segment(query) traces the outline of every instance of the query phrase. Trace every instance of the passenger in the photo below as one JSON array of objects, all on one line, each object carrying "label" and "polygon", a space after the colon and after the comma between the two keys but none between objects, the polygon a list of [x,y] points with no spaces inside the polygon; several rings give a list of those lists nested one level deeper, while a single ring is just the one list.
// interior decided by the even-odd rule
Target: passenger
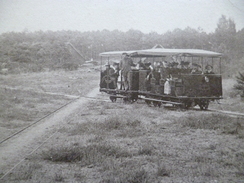
[{"label": "passenger", "polygon": [[167,78],[165,83],[164,84],[164,94],[168,95],[172,93],[171,92],[170,80],[171,79]]},{"label": "passenger", "polygon": [[148,70],[149,72],[151,64],[150,62],[146,62],[144,63],[145,67],[145,70]]},{"label": "passenger", "polygon": [[111,89],[115,89],[117,86],[116,81],[117,75],[116,77],[115,70],[109,66],[111,65],[109,64],[107,64],[105,65],[106,69],[103,73],[103,78],[101,82],[101,86],[102,85],[105,87],[109,87]]},{"label": "passenger", "polygon": [[207,83],[210,82],[212,83],[213,78],[214,77],[210,75],[215,74],[212,70],[212,66],[211,65],[207,65],[205,68],[206,70],[204,74],[205,74],[205,78],[204,78]]},{"label": "passenger", "polygon": [[124,83],[124,86],[125,90],[129,90],[130,88],[130,84],[128,79],[130,76],[130,71],[132,70],[131,67],[133,66],[137,66],[132,62],[134,61],[130,58],[129,54],[125,53],[123,53],[122,56],[123,57],[119,64],[119,68],[120,68]]},{"label": "passenger", "polygon": [[116,85],[116,89],[117,87],[118,79],[120,74],[119,73],[119,63],[114,62],[113,65],[114,72],[113,76],[115,79]]},{"label": "passenger", "polygon": [[150,84],[150,80],[152,76],[152,71],[153,67],[152,67],[150,62],[146,63],[145,63],[147,74],[147,75],[144,81],[145,87],[146,90],[149,91],[150,91],[151,87]]},{"label": "passenger", "polygon": [[115,73],[115,68],[114,70],[111,66],[110,68],[110,64],[106,64],[105,67],[106,67],[105,74],[111,76]]},{"label": "passenger", "polygon": [[173,76],[178,74],[179,68],[178,70],[178,65],[179,63],[175,61],[174,61],[170,63],[170,69],[169,74],[173,75]]},{"label": "passenger", "polygon": [[140,60],[137,64],[137,69],[140,70],[147,70],[147,68],[145,64],[145,60],[147,59],[143,58],[145,59],[140,59]]},{"label": "passenger", "polygon": [[192,69],[191,74],[202,74],[201,67],[200,65],[196,64],[193,63],[192,65]]},{"label": "passenger", "polygon": [[166,79],[169,75],[168,69],[169,65],[167,61],[163,61],[163,64],[161,68],[160,67],[160,72],[161,80],[162,78],[165,82],[166,80]]},{"label": "passenger", "polygon": [[153,68],[155,68],[153,70],[157,72],[159,72],[161,65],[161,63],[159,62],[154,62]]},{"label": "passenger", "polygon": [[186,61],[181,61],[180,65],[179,69],[180,67],[180,73],[184,74],[188,74],[191,73],[190,62]]},{"label": "passenger", "polygon": [[206,70],[204,74],[208,75],[209,74],[216,74],[212,71],[213,67],[211,65],[207,65],[205,68]]}]

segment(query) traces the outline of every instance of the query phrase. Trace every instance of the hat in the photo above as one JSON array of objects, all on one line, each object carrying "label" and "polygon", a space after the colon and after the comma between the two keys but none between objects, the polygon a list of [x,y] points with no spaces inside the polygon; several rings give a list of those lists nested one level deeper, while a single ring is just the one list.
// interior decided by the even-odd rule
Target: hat
[{"label": "hat", "polygon": [[210,65],[206,65],[205,68],[206,69],[208,69],[209,66],[212,70],[213,67]]},{"label": "hat", "polygon": [[149,63],[145,63],[145,67],[146,65],[147,67],[151,65],[150,61]]},{"label": "hat", "polygon": [[121,54],[124,55],[129,56],[129,54],[125,52]]},{"label": "hat", "polygon": [[179,64],[184,65],[189,65],[191,63],[187,61],[181,61],[181,63]]},{"label": "hat", "polygon": [[200,68],[202,67],[198,64],[193,63],[192,66]]}]

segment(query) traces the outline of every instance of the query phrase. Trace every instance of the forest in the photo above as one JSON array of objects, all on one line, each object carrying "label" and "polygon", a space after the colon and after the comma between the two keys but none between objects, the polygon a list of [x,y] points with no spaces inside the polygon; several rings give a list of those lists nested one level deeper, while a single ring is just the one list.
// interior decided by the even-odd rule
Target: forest
[{"label": "forest", "polygon": [[157,44],[161,45],[165,48],[200,49],[208,50],[223,53],[222,65],[224,77],[233,77],[240,72],[244,72],[244,28],[237,31],[235,21],[222,14],[218,21],[214,32],[207,33],[201,28],[195,29],[188,27],[182,30],[178,28],[172,31],[169,31],[163,34],[159,34],[156,32],[152,32],[145,34],[138,30],[131,29],[126,32],[116,30],[110,31],[105,29],[101,31],[89,31],[85,32],[73,31],[41,31],[31,32],[30,31],[1,33],[0,38],[0,70],[1,74],[11,73],[16,74],[26,72],[37,72],[61,69],[70,70],[77,69],[84,61],[93,59],[95,61],[99,60],[99,53],[106,51],[121,50],[128,50],[147,49],[151,48]]}]

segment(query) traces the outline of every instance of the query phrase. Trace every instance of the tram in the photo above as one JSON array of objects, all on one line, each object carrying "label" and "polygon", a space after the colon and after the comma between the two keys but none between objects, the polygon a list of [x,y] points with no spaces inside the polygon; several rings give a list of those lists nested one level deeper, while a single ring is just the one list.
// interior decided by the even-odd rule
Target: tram
[{"label": "tram", "polygon": [[[100,53],[101,62],[100,69],[100,92],[104,92],[108,94],[111,101],[115,102],[118,98],[122,98],[126,102],[132,103],[138,100],[144,100],[149,105],[159,106],[169,104],[173,106],[187,109],[195,106],[199,106],[201,110],[207,110],[210,102],[211,101],[222,99],[222,87],[221,64],[221,60],[222,54],[220,53],[205,50],[195,49],[176,49],[154,48],[153,49],[122,51],[113,51]],[[122,61],[125,54],[133,63],[128,73],[128,79],[129,87],[125,88],[125,79],[121,70],[124,70],[120,67],[121,59]]]}]

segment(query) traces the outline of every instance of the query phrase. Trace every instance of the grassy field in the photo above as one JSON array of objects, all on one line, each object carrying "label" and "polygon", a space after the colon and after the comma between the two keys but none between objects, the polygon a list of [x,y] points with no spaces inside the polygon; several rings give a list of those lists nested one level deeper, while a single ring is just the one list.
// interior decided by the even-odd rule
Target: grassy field
[{"label": "grassy field", "polygon": [[86,109],[79,109],[70,118],[69,123],[59,129],[54,138],[50,141],[35,154],[29,157],[6,178],[9,182],[66,182],[117,183],[132,182],[132,183],[161,182],[242,182],[244,178],[244,145],[243,141],[244,135],[243,119],[229,117],[225,115],[199,111],[194,113],[190,111],[183,112],[177,111],[172,111],[160,108],[148,107],[141,103],[131,105],[127,105],[122,103],[109,103],[101,101],[91,101]]},{"label": "grassy field", "polygon": [[0,75],[0,123],[0,141],[12,134],[55,110],[78,96],[85,95],[96,82],[98,86],[97,82],[99,75],[97,71],[86,68],[81,68],[80,70],[67,72],[63,71],[58,71],[37,73],[33,73],[14,75]]},{"label": "grassy field", "polygon": [[214,102],[210,103],[210,108],[212,108],[222,110],[239,112],[244,113],[244,99],[240,97],[241,96],[237,94],[239,93],[233,89],[233,87],[236,83],[237,82],[233,79],[223,79],[222,83],[223,87],[223,98],[220,102],[220,104],[219,104],[216,102]]},{"label": "grassy field", "polygon": [[[32,155],[28,157],[5,178],[3,182],[38,182],[42,183],[63,182],[106,183],[129,183],[190,182],[202,183],[209,182],[216,182],[227,183],[232,182],[241,183],[244,179],[244,129],[243,118],[230,117],[224,114],[217,114],[212,112],[191,110],[185,111],[171,110],[164,108],[149,107],[140,101],[133,104],[125,104],[119,100],[115,103],[91,100],[86,107],[75,111],[64,126],[60,127],[54,137]],[[95,71],[78,70],[80,71],[44,73],[19,76],[7,76],[1,81],[2,92],[7,90],[6,95],[2,94],[3,100],[15,114],[11,119],[9,110],[1,106],[3,114],[0,118],[6,120],[0,124],[6,129],[11,129],[7,124],[12,124],[16,130],[21,120],[24,125],[34,120],[37,115],[42,116],[58,106],[72,99],[72,96],[83,95],[89,90],[90,86],[97,86],[98,76]],[[232,81],[228,86],[224,87],[225,103],[231,103],[236,100],[238,104],[229,107],[236,111],[244,105],[237,98],[229,97],[228,92]],[[14,96],[16,96],[19,101],[15,102]],[[213,107],[220,104],[212,103]],[[99,96],[107,98],[106,94]],[[63,95],[56,95],[52,93],[58,93]],[[11,82],[6,78],[11,77]],[[11,91],[15,95],[10,95]],[[23,118],[17,120],[19,116]]]}]

